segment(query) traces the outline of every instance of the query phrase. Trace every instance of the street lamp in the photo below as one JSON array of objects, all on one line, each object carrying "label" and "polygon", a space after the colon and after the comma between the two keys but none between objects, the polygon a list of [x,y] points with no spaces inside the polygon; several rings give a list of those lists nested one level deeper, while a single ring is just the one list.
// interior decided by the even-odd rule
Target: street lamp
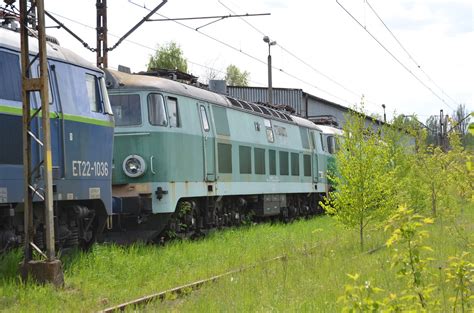
[{"label": "street lamp", "polygon": [[273,101],[272,100],[272,70],[271,57],[271,53],[270,49],[272,45],[276,45],[276,41],[271,41],[269,37],[268,36],[264,36],[263,39],[264,42],[268,44],[268,103],[271,105]]},{"label": "street lamp", "polygon": [[385,108],[386,108],[385,104],[382,104],[383,112],[384,123],[386,123],[386,115]]}]

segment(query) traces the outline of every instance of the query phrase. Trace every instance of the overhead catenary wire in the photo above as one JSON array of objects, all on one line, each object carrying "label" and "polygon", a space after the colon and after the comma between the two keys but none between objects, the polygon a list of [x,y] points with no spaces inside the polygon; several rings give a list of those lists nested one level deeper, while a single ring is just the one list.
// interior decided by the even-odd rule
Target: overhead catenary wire
[{"label": "overhead catenary wire", "polygon": [[421,66],[413,57],[407,50],[400,41],[386,24],[380,16],[371,5],[368,1],[369,0],[365,0],[365,2],[374,14],[387,30],[398,44],[421,72],[425,75],[430,82],[436,87],[448,98],[455,104],[457,105],[458,104],[456,100],[455,100],[451,97],[437,84],[434,81],[423,69]]},{"label": "overhead catenary wire", "polygon": [[[156,12],[155,15],[161,16],[163,18],[168,19],[188,29],[196,32],[204,36],[225,46],[235,51],[239,52],[248,57],[262,64],[266,65],[266,62],[238,48],[233,46],[230,44],[212,36],[183,23],[179,21],[173,20],[164,15],[160,13]],[[272,65],[272,68],[290,77],[306,84],[307,85],[317,89],[331,96],[347,103],[352,104],[351,102],[338,97],[331,93],[304,80],[297,77],[297,76],[290,73],[280,68],[274,67]],[[131,0],[128,2],[143,9],[150,10],[146,6],[142,5],[136,3]]]},{"label": "overhead catenary wire", "polygon": [[[279,43],[276,44],[285,52],[306,66],[318,74],[322,76],[343,89],[348,92],[356,96],[360,96],[363,94],[354,91],[348,88],[334,79],[333,78],[317,69],[304,60],[293,53]],[[251,23],[245,19],[241,18],[246,24],[257,32],[264,36],[265,36],[265,33],[256,27]],[[220,0],[217,1],[225,8],[231,12],[231,13],[236,14],[236,12],[230,8]]]},{"label": "overhead catenary wire", "polygon": [[336,0],[336,2],[353,20],[373,38],[391,57],[408,72],[421,84],[427,89],[437,98],[442,102],[448,107],[454,110],[455,109],[451,106],[441,97],[430,87],[417,76],[404,64],[387,48],[382,44],[380,40],[379,40],[356,18],[338,1],[340,0]]},{"label": "overhead catenary wire", "polygon": [[[50,14],[55,16],[69,21],[76,24],[80,25],[84,27],[95,31],[96,28],[87,24],[78,21],[55,12],[49,11]],[[210,70],[223,74],[226,74],[226,72],[209,66],[204,65],[194,61],[187,59],[187,62],[193,65],[194,65]],[[151,51],[156,51],[156,47],[154,48],[143,44],[132,40],[130,39],[125,39],[124,41]],[[108,32],[108,35],[117,38],[121,38],[118,35]],[[264,84],[263,83],[250,80],[253,83],[257,85],[264,86]]]}]

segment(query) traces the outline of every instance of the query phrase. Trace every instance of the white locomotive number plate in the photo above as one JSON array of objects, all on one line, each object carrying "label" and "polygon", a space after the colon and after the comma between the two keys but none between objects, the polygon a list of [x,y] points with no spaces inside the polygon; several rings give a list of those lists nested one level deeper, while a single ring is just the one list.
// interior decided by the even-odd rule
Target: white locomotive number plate
[{"label": "white locomotive number plate", "polygon": [[96,161],[92,162],[88,161],[72,160],[72,172],[73,176],[81,176],[85,177],[96,176],[102,177],[103,176],[108,176],[109,172],[109,166],[108,162],[100,162]]}]

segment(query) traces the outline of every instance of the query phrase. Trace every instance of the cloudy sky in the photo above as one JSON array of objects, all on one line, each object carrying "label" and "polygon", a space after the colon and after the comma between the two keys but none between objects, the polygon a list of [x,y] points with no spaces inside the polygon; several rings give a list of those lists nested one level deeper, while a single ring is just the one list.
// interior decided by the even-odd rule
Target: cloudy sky
[{"label": "cloudy sky", "polygon": [[[116,68],[119,64],[131,67],[132,71],[144,70],[149,57],[157,45],[173,41],[179,43],[188,62],[190,72],[204,80],[212,71],[222,77],[228,64],[233,64],[250,73],[250,86],[266,86],[268,45],[261,40],[265,34],[278,43],[271,48],[273,64],[273,83],[275,87],[298,88],[317,96],[348,106],[361,101],[361,95],[365,95],[365,107],[368,113],[382,114],[381,104],[385,104],[390,115],[395,111],[399,114],[417,114],[422,121],[442,109],[450,114],[460,102],[473,111],[474,65],[473,5],[471,0],[405,0],[393,1],[371,0],[322,0],[316,1],[290,0],[168,0],[154,18],[169,18],[254,13],[271,13],[271,16],[225,19],[195,31],[209,20],[174,22],[147,22],[109,55],[109,67]],[[46,8],[92,46],[95,46],[95,0],[71,1],[45,0]],[[108,0],[108,22],[110,46],[161,1],[159,0]],[[57,37],[63,46],[70,47],[95,63],[95,54],[85,49],[63,30],[48,29],[49,33]],[[401,44],[403,49],[377,17],[372,7]],[[381,47],[366,30],[370,32],[385,48]],[[362,28],[346,11],[361,23]]]}]

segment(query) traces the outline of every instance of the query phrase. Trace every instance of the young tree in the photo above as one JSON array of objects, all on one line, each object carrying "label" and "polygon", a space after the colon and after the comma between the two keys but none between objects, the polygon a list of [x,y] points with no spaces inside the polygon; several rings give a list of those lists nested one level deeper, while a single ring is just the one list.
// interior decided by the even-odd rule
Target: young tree
[{"label": "young tree", "polygon": [[468,129],[470,118],[470,113],[469,115],[464,104],[459,104],[455,111],[453,113],[453,125],[454,130],[460,134],[461,138],[463,138],[466,134]]},{"label": "young tree", "polygon": [[338,175],[334,178],[337,190],[331,193],[323,206],[328,213],[332,214],[341,222],[348,227],[358,228],[361,251],[364,247],[364,231],[370,223],[385,219],[391,210],[397,207],[395,193],[398,188],[398,183],[396,179],[396,165],[392,164],[390,159],[391,153],[388,144],[382,141],[380,133],[372,128],[372,126],[366,125],[366,118],[363,114],[352,112],[347,116],[344,128],[344,136],[340,143],[340,149],[336,156]]},{"label": "young tree", "polygon": [[151,56],[147,65],[148,70],[155,69],[176,69],[182,72],[186,73],[188,68],[187,64],[187,60],[183,57],[183,52],[180,47],[176,42],[172,41],[162,46],[158,46],[158,47],[154,55]]},{"label": "young tree", "polygon": [[225,79],[228,85],[233,86],[248,86],[248,80],[250,73],[246,71],[242,71],[236,66],[232,64],[227,67]]}]

